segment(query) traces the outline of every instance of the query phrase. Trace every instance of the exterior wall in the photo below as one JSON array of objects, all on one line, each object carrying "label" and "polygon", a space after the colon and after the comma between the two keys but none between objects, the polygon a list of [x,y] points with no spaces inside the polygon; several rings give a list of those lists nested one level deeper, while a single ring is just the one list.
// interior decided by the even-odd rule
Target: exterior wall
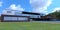
[{"label": "exterior wall", "polygon": [[23,12],[22,11],[12,10],[11,10],[3,10],[2,14],[11,15],[19,15]]},{"label": "exterior wall", "polygon": [[40,18],[40,15],[36,15],[28,14],[20,14],[20,16],[30,16],[30,18]]},{"label": "exterior wall", "polygon": [[16,22],[25,21],[23,22],[27,21],[31,21],[29,19],[29,16],[23,16],[11,15],[3,15],[2,14],[1,19],[2,17],[1,22]]},{"label": "exterior wall", "polygon": [[31,18],[40,18],[40,15],[32,15]]},{"label": "exterior wall", "polygon": [[15,15],[15,12],[10,10],[5,10],[1,13],[3,14],[10,15]]},{"label": "exterior wall", "polygon": [[[31,20],[33,18],[34,18],[38,19],[36,18],[40,18],[40,14],[39,16],[37,12],[36,14],[34,13],[30,13],[30,15],[28,11],[27,13],[29,14],[24,14],[23,11],[19,11],[11,10],[5,10],[1,13],[4,15],[13,15],[24,16],[29,16]],[[14,16],[13,20],[15,18]],[[8,17],[4,17],[6,18]],[[9,16],[8,18],[10,18]],[[9,11],[10,11],[10,12],[9,13]],[[12,18],[12,17],[11,16],[11,18]],[[7,20],[8,19],[6,19],[6,20]]]},{"label": "exterior wall", "polygon": [[22,13],[22,11],[15,11],[15,15],[21,15]]},{"label": "exterior wall", "polygon": [[10,17],[4,16],[4,20],[17,20],[15,21],[20,20],[27,20],[29,18],[23,17]]}]

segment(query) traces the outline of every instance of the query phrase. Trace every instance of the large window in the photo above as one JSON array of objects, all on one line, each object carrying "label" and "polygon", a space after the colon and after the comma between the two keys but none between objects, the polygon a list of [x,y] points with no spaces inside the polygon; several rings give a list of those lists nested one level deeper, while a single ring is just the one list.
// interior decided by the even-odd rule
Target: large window
[{"label": "large window", "polygon": [[18,17],[18,20],[28,20],[28,18],[24,17]]},{"label": "large window", "polygon": [[4,20],[28,20],[28,18],[26,17],[6,17],[5,15]]},{"label": "large window", "polygon": [[17,17],[4,17],[4,20],[17,20]]},{"label": "large window", "polygon": [[30,18],[40,18],[40,15],[36,15],[26,14],[20,14],[23,16],[30,16]]},{"label": "large window", "polygon": [[30,18],[39,18],[39,15],[30,15]]},{"label": "large window", "polygon": [[11,11],[7,11],[7,13],[11,13]]}]

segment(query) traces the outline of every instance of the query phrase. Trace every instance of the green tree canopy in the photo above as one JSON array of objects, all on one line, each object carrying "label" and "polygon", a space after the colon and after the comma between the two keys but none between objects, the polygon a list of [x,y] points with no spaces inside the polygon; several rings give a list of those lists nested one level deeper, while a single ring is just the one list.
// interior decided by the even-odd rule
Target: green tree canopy
[{"label": "green tree canopy", "polygon": [[47,15],[53,15],[51,16],[56,17],[56,19],[60,19],[60,12],[56,12],[58,11],[54,12]]}]

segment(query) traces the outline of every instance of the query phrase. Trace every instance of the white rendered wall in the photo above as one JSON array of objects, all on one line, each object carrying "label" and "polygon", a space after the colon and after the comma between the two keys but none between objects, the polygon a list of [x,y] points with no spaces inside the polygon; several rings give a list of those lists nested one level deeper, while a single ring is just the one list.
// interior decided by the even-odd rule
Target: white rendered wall
[{"label": "white rendered wall", "polygon": [[[3,10],[2,14],[11,15],[15,15],[15,12],[10,10],[4,10]],[[10,13],[8,13],[8,11],[12,12]]]},{"label": "white rendered wall", "polygon": [[[19,15],[23,12],[21,11],[11,10],[3,10],[2,14],[11,15]],[[8,11],[9,11],[12,13],[8,13]]]}]

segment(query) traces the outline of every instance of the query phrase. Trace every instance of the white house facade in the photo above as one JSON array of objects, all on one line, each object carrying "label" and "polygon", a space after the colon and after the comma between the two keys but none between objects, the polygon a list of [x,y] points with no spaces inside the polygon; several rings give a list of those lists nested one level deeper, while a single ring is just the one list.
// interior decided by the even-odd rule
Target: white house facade
[{"label": "white house facade", "polygon": [[[35,19],[40,18],[40,14],[39,13],[27,12],[22,11],[10,10],[5,10],[1,13],[4,15],[12,15],[16,16],[14,15],[19,16],[25,16],[30,17],[30,20],[33,19],[37,18]],[[9,17],[5,16],[4,19],[5,20],[18,20],[16,19],[21,20],[28,19],[24,17],[23,18],[19,17]]]}]

